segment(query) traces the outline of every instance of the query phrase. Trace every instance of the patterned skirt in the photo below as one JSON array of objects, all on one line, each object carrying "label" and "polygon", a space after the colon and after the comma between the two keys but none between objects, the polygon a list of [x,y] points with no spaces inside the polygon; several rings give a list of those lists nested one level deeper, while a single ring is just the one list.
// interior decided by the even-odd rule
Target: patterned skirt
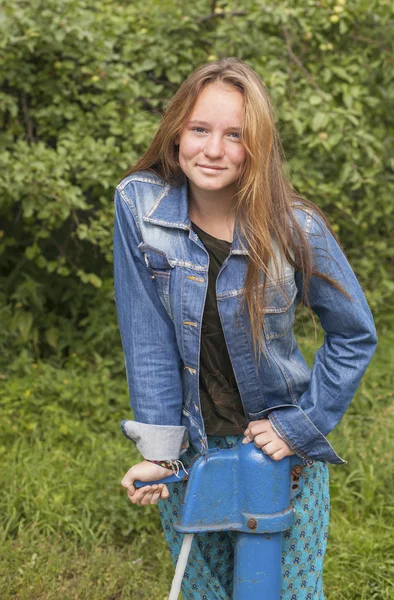
[{"label": "patterned skirt", "polygon": [[[324,600],[322,573],[327,540],[329,519],[329,481],[327,464],[320,462],[316,462],[309,466],[303,467],[303,491],[290,502],[295,508],[295,520],[293,526],[283,533],[281,600]],[[183,600],[231,600],[233,582],[234,532],[208,532],[194,536],[182,585]],[[158,501],[161,521],[174,565],[177,561],[184,535],[175,531],[173,524],[179,520],[181,500],[185,482],[168,484],[170,499]],[[210,448],[231,448],[243,435],[235,436],[208,436],[208,444]],[[182,461],[186,468],[197,451],[191,446],[182,456]]]}]

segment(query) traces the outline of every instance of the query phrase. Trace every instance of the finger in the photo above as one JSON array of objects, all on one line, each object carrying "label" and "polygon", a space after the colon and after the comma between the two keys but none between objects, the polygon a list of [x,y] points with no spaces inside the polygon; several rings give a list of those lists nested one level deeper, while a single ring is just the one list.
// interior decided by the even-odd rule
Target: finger
[{"label": "finger", "polygon": [[256,438],[260,436],[265,436],[264,438],[260,438],[263,440],[264,444],[272,440],[272,436],[270,432],[266,430],[265,431],[265,426],[261,426],[264,428],[262,430],[261,427],[256,427],[251,430],[250,431],[246,438],[241,442],[244,443],[248,443],[252,441],[254,441],[256,446],[260,448],[263,444],[259,442],[256,443]]},{"label": "finger", "polygon": [[243,433],[245,435],[243,436],[248,436],[250,428],[250,424],[249,424]]},{"label": "finger", "polygon": [[151,499],[150,504],[157,504],[161,494],[161,490],[159,489],[152,493],[152,495]]},{"label": "finger", "polygon": [[287,454],[285,449],[280,449],[272,454],[271,457],[273,460],[278,461],[283,459]]},{"label": "finger", "polygon": [[244,434],[247,439],[248,437],[248,441],[252,441],[254,439],[256,432],[255,428],[249,427],[246,434],[245,432]]},{"label": "finger", "polygon": [[163,488],[161,494],[161,499],[164,500],[168,499],[170,495],[168,488],[166,485],[163,485]]},{"label": "finger", "polygon": [[252,440],[252,438],[248,436],[247,436],[243,438],[242,443],[242,444],[246,444],[251,442]]},{"label": "finger", "polygon": [[121,485],[125,488],[127,489],[128,488],[131,486],[133,486],[135,479],[131,474],[130,472],[127,472],[123,478],[121,482]]},{"label": "finger", "polygon": [[268,419],[262,419],[262,420],[251,423],[249,423],[248,430],[248,436],[252,438],[253,439],[257,435],[263,433],[268,432],[271,430],[270,425],[270,423]]},{"label": "finger", "polygon": [[267,432],[259,434],[254,438],[254,444],[258,447],[262,448],[263,447],[268,443],[272,441],[272,437]]},{"label": "finger", "polygon": [[150,490],[151,486],[144,486],[144,487],[137,489],[137,491],[132,495],[127,492],[127,494],[130,500],[133,504],[141,504],[142,499],[144,498],[147,493],[150,493]]},{"label": "finger", "polygon": [[135,494],[131,494],[128,489],[127,491],[127,495],[129,499],[132,504],[137,504],[138,502],[138,498],[139,496]]},{"label": "finger", "polygon": [[130,484],[129,486],[122,486],[126,489],[128,496],[130,492],[131,497],[136,491],[136,489],[134,485]]},{"label": "finger", "polygon": [[140,497],[139,493],[137,493],[131,494],[129,490],[127,490],[127,495],[129,499],[132,504],[138,504],[139,502]]},{"label": "finger", "polygon": [[258,422],[256,421],[250,421],[247,426],[244,432],[243,431],[244,436],[248,437],[252,426]]},{"label": "finger", "polygon": [[151,485],[150,488],[141,499],[141,500],[140,504],[144,506],[151,504],[152,497],[153,495],[157,490],[157,485]]},{"label": "finger", "polygon": [[256,420],[258,421],[250,421],[247,426],[246,431],[250,429],[253,426],[259,423],[260,421]]},{"label": "finger", "polygon": [[138,503],[142,506],[146,506],[152,503],[151,502],[151,501],[153,493],[154,492],[150,491],[142,497],[140,503]]},{"label": "finger", "polygon": [[135,494],[131,494],[128,489],[127,491],[127,495],[129,499],[132,504],[136,504],[137,502],[136,503],[136,498]]},{"label": "finger", "polygon": [[278,448],[274,442],[269,442],[262,448],[261,449],[266,455],[270,456],[274,453],[278,451],[279,448]]}]

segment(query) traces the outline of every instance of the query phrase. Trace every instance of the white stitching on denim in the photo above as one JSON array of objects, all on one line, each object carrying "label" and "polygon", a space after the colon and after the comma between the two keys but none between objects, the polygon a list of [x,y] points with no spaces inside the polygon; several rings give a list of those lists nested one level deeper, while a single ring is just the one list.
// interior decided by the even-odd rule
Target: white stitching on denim
[{"label": "white stitching on denim", "polygon": [[124,189],[130,182],[135,181],[140,182],[151,183],[163,186],[166,183],[162,182],[164,181],[147,178],[139,177],[135,177],[132,175],[128,177],[127,177],[121,182],[119,183],[117,187],[120,191]]},{"label": "white stitching on denim", "polygon": [[197,265],[185,260],[178,259],[174,258],[176,259],[171,259],[171,263],[175,266],[184,267],[192,270],[199,271],[207,272],[209,270],[208,269],[207,265]]},{"label": "white stitching on denim", "polygon": [[154,203],[150,210],[144,218],[144,220],[150,217],[150,216],[156,209],[160,203],[164,196],[165,197],[166,196],[170,188],[168,185],[165,188],[157,198]]},{"label": "white stitching on denim", "polygon": [[308,215],[305,225],[304,233],[307,237],[309,233],[309,230],[311,226],[313,219],[313,212],[307,207],[301,203],[297,202],[292,202],[291,205],[297,209],[298,208],[304,212]]},{"label": "white stitching on denim", "polygon": [[199,432],[201,431],[200,426],[200,425],[197,421],[192,415],[189,410],[184,407],[186,406],[182,406],[182,414],[186,416],[191,422],[194,426]]},{"label": "white stitching on denim", "polygon": [[230,254],[233,255],[249,255],[249,252],[246,250],[241,250],[233,249],[235,250],[230,250]]},{"label": "white stitching on denim", "polygon": [[162,225],[168,227],[176,227],[181,228],[185,230],[189,229],[188,226],[183,223],[179,222],[172,222],[161,219],[157,219],[151,218],[147,216],[144,216],[143,219],[145,222],[149,222],[149,223]]},{"label": "white stitching on denim", "polygon": [[138,215],[137,211],[132,201],[131,200],[123,190],[119,190],[120,195],[123,200],[130,211],[134,222],[138,230],[141,240],[143,239],[142,232],[139,222]]},{"label": "white stitching on denim", "polygon": [[[243,287],[235,290],[231,290],[217,295],[218,300],[236,296],[244,293],[246,288]],[[267,282],[266,289],[294,281],[294,274],[285,278],[279,279],[272,283]],[[262,288],[263,283],[259,284],[259,288]],[[282,312],[279,309],[278,312]]]}]

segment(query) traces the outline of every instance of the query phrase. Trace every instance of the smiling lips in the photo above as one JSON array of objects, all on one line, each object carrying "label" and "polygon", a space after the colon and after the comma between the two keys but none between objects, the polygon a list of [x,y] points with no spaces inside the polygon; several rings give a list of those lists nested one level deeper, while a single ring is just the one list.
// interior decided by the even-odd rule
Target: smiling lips
[{"label": "smiling lips", "polygon": [[200,166],[202,168],[206,168],[214,170],[224,170],[224,168],[220,167],[212,166],[202,164],[197,166]]}]

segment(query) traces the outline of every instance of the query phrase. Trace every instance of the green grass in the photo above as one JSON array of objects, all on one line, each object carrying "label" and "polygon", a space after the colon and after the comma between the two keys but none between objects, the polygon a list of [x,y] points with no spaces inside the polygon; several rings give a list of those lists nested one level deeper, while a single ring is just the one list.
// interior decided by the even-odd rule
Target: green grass
[{"label": "green grass", "polygon": [[[2,463],[0,505],[0,598],[22,600],[116,600],[137,599],[164,600],[169,591],[173,570],[160,525],[156,507],[135,507],[129,504],[120,485],[121,476],[138,458],[134,445],[122,437],[118,422],[128,414],[127,395],[123,373],[113,378],[105,363],[91,368],[76,358],[61,369],[41,364],[35,366],[26,358],[4,374],[0,394],[0,408],[4,417],[0,426],[4,445],[0,447]],[[330,439],[337,452],[349,462],[346,466],[330,466],[332,510],[324,577],[327,600],[388,600],[394,598],[394,520],[393,497],[394,487],[392,461],[394,442],[394,373],[392,368],[394,337],[381,334],[377,352],[352,405]],[[304,336],[301,346],[311,362],[317,342]]]}]

